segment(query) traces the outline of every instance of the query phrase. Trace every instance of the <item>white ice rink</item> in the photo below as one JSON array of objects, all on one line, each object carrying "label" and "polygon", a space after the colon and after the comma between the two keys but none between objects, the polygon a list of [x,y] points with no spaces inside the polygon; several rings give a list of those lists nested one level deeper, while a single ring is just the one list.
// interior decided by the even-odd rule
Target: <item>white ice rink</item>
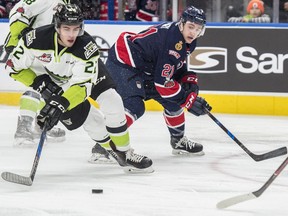
[{"label": "white ice rink", "polygon": [[[259,162],[253,160],[221,129],[208,116],[196,117],[186,114],[187,123],[186,127],[187,135],[204,145],[205,155],[201,157],[180,157],[172,156],[169,141],[169,136],[161,112],[148,112],[130,128],[131,141],[136,152],[149,156],[153,161],[153,166],[155,170],[154,174],[126,175],[118,165],[96,165],[87,163],[93,143],[88,137],[82,128],[72,132],[67,132],[67,137],[65,143],[49,143],[44,146],[34,182],[31,187],[14,184],[0,179],[0,216],[96,216],[214,216],[288,216],[288,166],[273,183],[259,198],[238,204],[224,210],[218,210],[216,206],[217,202],[230,197],[255,191],[259,189],[268,179],[284,160],[288,156],[283,156]],[[215,113],[214,115],[251,151],[258,154],[264,153],[283,146],[288,146],[288,118],[273,116],[226,115]],[[8,171],[29,177],[36,150],[36,148],[18,148],[12,147],[13,137],[15,131],[18,111],[16,107],[0,106],[0,172]],[[103,194],[91,194],[92,188],[105,190]]]}]

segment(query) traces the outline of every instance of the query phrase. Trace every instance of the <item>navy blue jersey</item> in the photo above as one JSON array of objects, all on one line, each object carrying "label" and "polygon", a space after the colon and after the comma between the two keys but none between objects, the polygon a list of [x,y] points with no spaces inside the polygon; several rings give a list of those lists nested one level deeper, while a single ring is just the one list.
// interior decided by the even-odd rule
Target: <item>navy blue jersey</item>
[{"label": "navy blue jersey", "polygon": [[175,76],[179,77],[179,73],[182,73],[186,71],[186,58],[196,48],[196,39],[190,44],[186,44],[183,36],[178,27],[178,23],[173,22],[171,23],[164,23],[160,25],[153,26],[137,34],[128,32],[123,32],[109,51],[108,59],[118,64],[121,63],[131,67],[136,68],[139,73],[143,73],[151,77],[154,81],[155,86],[161,97],[165,98],[171,101],[178,102],[184,98],[185,92],[181,87],[177,80],[173,80]]}]

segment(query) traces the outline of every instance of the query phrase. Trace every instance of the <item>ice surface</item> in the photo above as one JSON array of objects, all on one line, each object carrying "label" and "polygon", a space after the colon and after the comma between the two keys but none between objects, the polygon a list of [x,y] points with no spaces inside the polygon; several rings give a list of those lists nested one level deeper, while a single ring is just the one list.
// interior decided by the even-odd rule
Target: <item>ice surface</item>
[{"label": "ice surface", "polygon": [[[217,202],[230,197],[251,192],[257,190],[261,187],[284,160],[288,156],[283,156],[260,162],[255,162],[226,134],[207,116],[197,117],[187,114],[186,135],[204,145],[205,155],[196,157],[182,157],[172,156],[168,133],[161,112],[147,112],[130,129],[131,142],[136,152],[149,156],[153,160],[155,172],[151,174],[125,174],[118,165],[101,165],[89,164],[87,161],[90,156],[91,149],[94,144],[82,128],[72,132],[67,132],[66,142],[60,143],[49,143],[44,146],[34,182],[31,187],[14,184],[0,179],[0,216],[45,216],[49,215],[62,216],[158,216],[269,216],[288,216],[288,180],[287,167],[267,190],[259,198],[242,203],[223,210],[218,210],[216,206]],[[288,117],[271,116],[227,115],[215,113],[214,115],[251,151],[258,154],[267,152],[283,146],[288,146]],[[33,148],[16,148],[12,146],[18,111],[16,107],[0,106],[0,138],[0,172],[8,171],[29,177],[37,146]],[[91,189],[104,189],[104,194],[92,194]]]}]

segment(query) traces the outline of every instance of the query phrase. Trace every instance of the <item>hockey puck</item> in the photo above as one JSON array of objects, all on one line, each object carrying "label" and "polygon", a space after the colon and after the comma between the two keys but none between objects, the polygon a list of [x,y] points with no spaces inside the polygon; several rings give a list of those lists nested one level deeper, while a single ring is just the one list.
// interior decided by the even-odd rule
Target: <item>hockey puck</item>
[{"label": "hockey puck", "polygon": [[103,189],[92,189],[92,193],[98,193],[96,194],[103,193]]}]

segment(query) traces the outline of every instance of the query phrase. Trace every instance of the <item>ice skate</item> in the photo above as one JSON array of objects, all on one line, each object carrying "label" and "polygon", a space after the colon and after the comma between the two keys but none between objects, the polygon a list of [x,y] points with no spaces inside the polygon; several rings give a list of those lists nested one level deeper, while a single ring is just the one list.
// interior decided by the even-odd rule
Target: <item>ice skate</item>
[{"label": "ice skate", "polygon": [[[48,142],[61,142],[65,141],[65,137],[66,133],[65,130],[62,129],[57,127],[53,127],[51,130],[47,131],[46,136],[47,143]],[[35,126],[33,132],[33,138],[37,140],[39,140],[41,135],[42,131],[37,123],[35,123]]]},{"label": "ice skate", "polygon": [[17,147],[23,147],[23,146],[27,147],[31,147],[35,145],[34,138],[33,140],[32,126],[33,118],[28,116],[19,116],[18,119],[17,127],[16,131],[14,135],[14,146]]},{"label": "ice skate", "polygon": [[172,152],[173,155],[200,155],[198,156],[204,155],[203,148],[204,147],[200,144],[192,141],[185,136],[181,138],[171,137],[171,139],[170,143],[173,149]]},{"label": "ice skate", "polygon": [[113,157],[109,154],[107,150],[103,148],[100,144],[96,143],[92,149],[92,154],[89,160],[88,161],[89,163],[100,164],[116,164],[116,162]]},{"label": "ice skate", "polygon": [[127,151],[120,151],[115,148],[115,145],[110,143],[110,144],[113,149],[114,150],[107,150],[123,168],[126,173],[151,173],[155,171],[152,167],[152,163],[153,163],[151,159],[145,156],[144,156],[134,153],[134,149],[131,148]]}]

